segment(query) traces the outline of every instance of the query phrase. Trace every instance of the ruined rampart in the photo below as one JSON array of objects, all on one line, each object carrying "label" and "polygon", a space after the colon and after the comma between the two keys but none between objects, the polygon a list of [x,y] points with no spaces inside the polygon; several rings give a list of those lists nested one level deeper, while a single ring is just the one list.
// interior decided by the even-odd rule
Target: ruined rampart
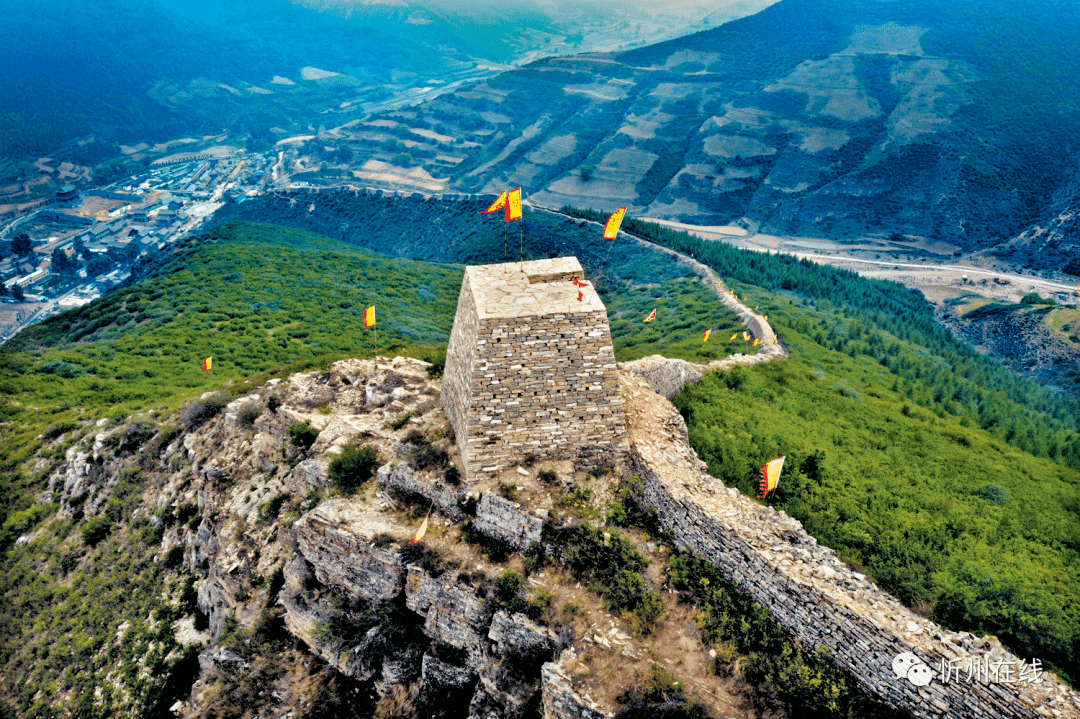
[{"label": "ruined rampart", "polygon": [[[827,647],[837,665],[850,671],[863,690],[919,718],[958,717],[985,718],[1080,717],[1080,696],[1052,677],[1032,670],[1031,658],[1022,659],[1007,652],[997,641],[951,632],[918,615],[841,562],[833,550],[819,546],[796,519],[756,503],[708,475],[687,441],[685,424],[673,405],[658,398],[644,381],[626,374],[622,377],[633,468],[642,477],[642,501],[657,510],[662,526],[671,531],[677,544],[719,567],[728,580],[750,595],[807,648]],[[987,668],[977,680],[967,680],[969,666]],[[942,661],[950,671],[948,682],[942,680]]]}]

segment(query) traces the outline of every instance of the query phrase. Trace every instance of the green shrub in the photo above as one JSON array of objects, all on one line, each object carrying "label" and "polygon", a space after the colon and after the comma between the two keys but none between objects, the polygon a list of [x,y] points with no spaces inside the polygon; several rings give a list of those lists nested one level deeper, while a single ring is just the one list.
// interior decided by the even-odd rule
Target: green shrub
[{"label": "green shrub", "polygon": [[457,467],[453,465],[446,466],[444,473],[445,479],[447,483],[453,486],[457,486],[461,484],[460,472]]},{"label": "green shrub", "polygon": [[1011,497],[1006,489],[997,484],[987,484],[982,487],[980,491],[980,496],[998,505],[1004,505],[1011,501]]},{"label": "green shrub", "polygon": [[289,495],[285,493],[278,493],[270,500],[260,506],[260,519],[263,521],[271,520],[277,517],[283,504],[289,499]]},{"label": "green shrub", "polygon": [[78,427],[78,423],[71,421],[63,421],[58,423],[51,425],[44,431],[43,435],[46,440],[52,440]]},{"label": "green shrub", "polygon": [[267,581],[268,591],[267,599],[265,603],[265,607],[271,607],[277,602],[278,596],[285,583],[282,567],[278,566],[271,574]]},{"label": "green shrub", "polygon": [[204,399],[194,401],[184,406],[180,412],[181,421],[187,430],[197,428],[219,414],[228,403],[227,398],[219,392]]},{"label": "green shrub", "polygon": [[164,556],[162,562],[163,566],[168,569],[174,569],[180,566],[183,560],[184,554],[184,547],[178,544],[171,547]]},{"label": "green shrub", "polygon": [[290,425],[287,430],[290,443],[300,451],[307,452],[318,438],[320,432],[307,422],[297,422]]},{"label": "green shrub", "polygon": [[112,521],[106,516],[100,516],[91,519],[82,527],[81,534],[84,542],[90,546],[95,546],[107,537],[111,531],[112,527]]},{"label": "green shrub", "polygon": [[256,402],[248,402],[239,409],[237,417],[238,421],[242,426],[251,427],[264,410],[264,406]]},{"label": "green shrub", "polygon": [[137,450],[145,443],[155,435],[156,431],[156,427],[152,423],[142,420],[136,420],[127,426],[121,435],[117,448],[119,452],[133,452]]},{"label": "green shrub", "polygon": [[412,413],[406,413],[400,417],[387,422],[387,427],[393,430],[397,430],[404,426],[412,417]]},{"label": "green shrub", "polygon": [[56,508],[48,505],[35,505],[27,509],[16,512],[8,517],[0,528],[0,550],[4,550],[19,537],[31,531],[42,519],[50,514]]},{"label": "green shrub", "polygon": [[341,453],[329,463],[329,475],[335,486],[346,493],[353,493],[369,479],[373,476],[380,465],[379,457],[375,449],[369,445],[360,446],[355,443],[348,443],[343,448]]},{"label": "green shrub", "polygon": [[79,365],[59,360],[54,360],[43,363],[37,371],[43,374],[51,374],[68,379],[75,378],[86,374],[86,369]]}]

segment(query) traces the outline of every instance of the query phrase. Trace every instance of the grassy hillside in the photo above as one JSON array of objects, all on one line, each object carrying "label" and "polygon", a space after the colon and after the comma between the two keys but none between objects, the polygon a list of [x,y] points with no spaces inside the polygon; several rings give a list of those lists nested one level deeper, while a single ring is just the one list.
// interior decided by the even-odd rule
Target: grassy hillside
[{"label": "grassy hillside", "polygon": [[[672,262],[668,256],[620,238],[614,245],[602,240],[600,228],[549,212],[526,208],[523,247],[525,260],[570,255],[578,257],[589,280],[598,281],[600,294],[608,309],[617,359],[626,360],[658,352],[671,356],[708,362],[736,351],[722,342],[701,343],[703,330],[735,331],[735,315],[714,301],[715,295],[699,282],[691,268]],[[222,208],[215,217],[216,224],[240,220],[265,222],[311,230],[382,254],[426,261],[486,264],[518,259],[520,241],[517,223],[504,223],[500,214],[480,215],[491,201],[432,199],[390,196],[344,190],[323,192],[293,191],[273,194]],[[656,308],[658,321],[644,326],[641,320]]]},{"label": "grassy hillside", "polygon": [[1052,393],[1014,375],[934,325],[927,302],[905,288],[802,261],[739,251],[646,223],[631,221],[627,228],[687,252],[714,266],[737,291],[762,307],[793,357],[788,361],[711,375],[676,398],[690,430],[691,442],[714,475],[750,496],[757,496],[757,469],[774,456],[787,455],[783,480],[770,502],[805,523],[806,529],[907,604],[951,628],[996,636],[1021,656],[1039,659],[1075,684],[1080,678],[1080,443],[1077,399]]},{"label": "grassy hillside", "polygon": [[[82,308],[70,311],[27,329],[0,348],[0,448],[4,448],[4,478],[21,489],[0,488],[0,525],[10,512],[29,507],[34,481],[23,475],[18,465],[40,445],[37,435],[55,436],[78,423],[102,416],[117,418],[150,406],[175,407],[186,398],[257,373],[348,356],[371,356],[375,333],[362,327],[362,308],[375,304],[379,319],[379,353],[437,358],[448,340],[462,275],[461,267],[390,258],[307,231],[250,223],[224,225],[191,241],[147,270],[141,281]],[[706,325],[726,330],[735,326],[733,313],[715,303],[703,285],[686,277],[689,273],[648,254],[618,251],[620,276],[608,271],[607,299],[618,358],[622,359],[655,352],[704,360],[723,356],[731,350],[719,343],[701,344],[701,331]],[[477,242],[470,247],[484,257],[501,251],[501,235],[488,234],[489,247]],[[625,274],[649,276],[649,284],[631,285]],[[647,324],[640,321],[655,307],[661,321]],[[213,372],[203,371],[201,361],[213,356]],[[409,224],[395,226],[408,239]],[[562,217],[561,225],[580,230]]]},{"label": "grassy hillside", "polygon": [[[782,453],[789,458],[779,490],[770,499],[902,600],[951,627],[996,634],[1024,658],[1037,658],[1076,680],[1079,630],[1080,445],[1077,402],[1017,378],[936,327],[923,297],[900,286],[785,257],[745,252],[632,220],[627,229],[693,255],[716,268],[726,283],[766,312],[792,354],[792,360],[709,377],[677,398],[697,450],[715,475],[751,495],[757,466]],[[250,383],[325,362],[327,357],[368,354],[372,335],[359,327],[358,313],[371,302],[380,307],[380,341],[388,352],[435,358],[450,330],[461,268],[376,255],[370,250],[449,261],[469,252],[472,261],[501,260],[502,242],[499,220],[478,224],[475,204],[343,195],[308,212],[308,196],[247,202],[263,216],[298,224],[320,222],[354,246],[303,230],[248,223],[225,224],[186,245],[133,286],[32,328],[0,349],[0,433],[3,575],[0,650],[7,659],[27,645],[26,626],[39,621],[57,627],[51,640],[33,639],[32,662],[12,669],[27,680],[7,687],[21,707],[68,690],[90,702],[95,677],[80,678],[65,668],[94,656],[114,614],[145,617],[131,630],[162,675],[141,685],[149,715],[169,703],[175,689],[161,678],[181,674],[190,658],[155,633],[171,611],[154,597],[164,575],[143,557],[154,545],[154,531],[106,537],[96,548],[73,557],[67,537],[93,530],[85,520],[60,520],[46,480],[80,438],[141,408],[161,417],[193,396],[232,380],[226,392],[238,397]],[[672,261],[622,241],[613,249],[602,286],[620,353],[724,351],[721,345],[701,347],[699,324],[726,321],[714,301]],[[552,215],[529,214],[529,256],[576,253],[594,277],[606,250],[595,228]],[[81,561],[91,568],[71,588],[41,573]],[[12,546],[17,536],[45,527],[31,550]],[[120,496],[137,491],[141,478],[137,472],[123,478]],[[639,322],[654,305],[665,324]],[[169,590],[183,606],[190,589],[177,585]],[[200,370],[201,358],[215,356],[215,373]]]}]

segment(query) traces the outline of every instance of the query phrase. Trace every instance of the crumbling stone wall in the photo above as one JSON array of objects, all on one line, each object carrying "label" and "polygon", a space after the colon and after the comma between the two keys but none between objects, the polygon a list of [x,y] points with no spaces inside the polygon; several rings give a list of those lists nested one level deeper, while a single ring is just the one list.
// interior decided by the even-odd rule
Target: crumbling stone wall
[{"label": "crumbling stone wall", "polygon": [[[919,718],[960,717],[985,718],[1080,717],[1080,696],[1046,673],[1039,683],[1018,680],[1019,658],[1007,652],[999,642],[950,631],[912,612],[868,579],[844,565],[833,550],[818,545],[797,520],[755,502],[707,474],[704,465],[689,446],[685,424],[674,406],[655,395],[643,379],[622,375],[634,471],[642,478],[641,501],[657,510],[662,527],[671,531],[677,544],[719,567],[730,581],[749,594],[808,649],[827,647],[837,665],[850,671],[863,690]],[[1013,667],[1012,683],[957,679],[943,683],[939,669],[942,659],[961,669],[977,662],[1004,662]],[[927,684],[897,675],[897,657],[907,652],[915,657],[915,664],[900,662],[900,672],[918,665]]]},{"label": "crumbling stone wall", "polygon": [[610,330],[604,305],[590,286],[582,291],[568,280],[583,275],[576,257],[466,268],[447,356],[442,400],[457,437],[468,480],[480,472],[506,468],[530,454],[542,459],[588,458],[611,464],[626,456],[626,437]]}]

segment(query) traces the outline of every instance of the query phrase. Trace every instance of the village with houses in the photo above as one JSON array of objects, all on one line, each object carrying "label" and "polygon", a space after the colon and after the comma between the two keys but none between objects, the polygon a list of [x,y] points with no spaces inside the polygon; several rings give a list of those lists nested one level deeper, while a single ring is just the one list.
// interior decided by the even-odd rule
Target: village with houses
[{"label": "village with houses", "polygon": [[50,202],[39,204],[0,223],[0,342],[5,341],[23,328],[71,308],[87,304],[130,277],[130,267],[144,256],[157,252],[197,232],[219,207],[228,202],[240,202],[265,190],[272,175],[273,156],[242,152],[228,155],[206,153],[177,155],[151,163],[145,172],[100,188],[73,181],[58,187]]}]

